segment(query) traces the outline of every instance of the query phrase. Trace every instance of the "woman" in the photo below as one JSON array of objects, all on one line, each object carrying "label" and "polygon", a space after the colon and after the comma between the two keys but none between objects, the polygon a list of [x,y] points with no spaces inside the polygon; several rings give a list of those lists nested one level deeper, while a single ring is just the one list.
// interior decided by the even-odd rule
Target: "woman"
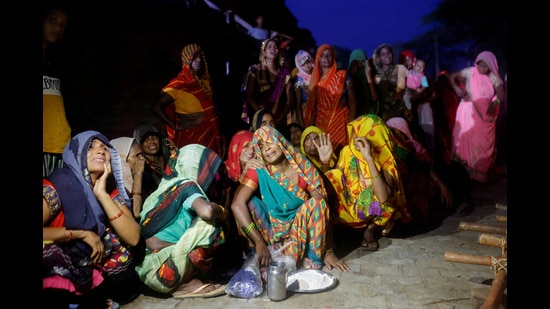
[{"label": "woman", "polygon": [[272,112],[266,109],[262,108],[255,113],[251,124],[250,131],[254,132],[254,131],[258,129],[259,127],[268,125],[269,126],[276,127],[275,118]]},{"label": "woman", "polygon": [[133,132],[133,137],[139,142],[142,151],[142,155],[145,160],[145,165],[143,174],[142,189],[140,192],[144,201],[153,191],[157,189],[161,181],[168,162],[171,157],[175,157],[177,147],[174,142],[167,138],[153,126],[148,124],[144,124],[137,127]]},{"label": "woman", "polygon": [[246,130],[240,130],[234,134],[230,142],[228,150],[228,157],[225,162],[227,169],[229,178],[235,183],[240,183],[244,176],[248,168],[260,168],[263,166],[256,157],[252,144],[254,134],[250,131]]},{"label": "woman", "polygon": [[[292,257],[297,264],[309,269],[320,269],[323,264],[323,257],[330,254],[332,259],[328,267],[335,267],[343,271],[348,271],[349,267],[337,258],[327,244],[327,231],[329,220],[329,210],[325,201],[326,192],[319,173],[312,163],[295,149],[284,136],[273,127],[266,126],[258,129],[254,134],[253,145],[256,157],[260,158],[265,168],[249,169],[236,191],[231,208],[238,224],[243,232],[249,239],[256,252],[260,266],[268,266],[272,259],[268,246],[276,249],[288,244],[283,253]],[[261,200],[253,195],[258,189],[260,193]]]},{"label": "woman", "polygon": [[[489,51],[483,51],[476,58],[474,66],[465,68],[450,75],[450,81],[456,93],[461,99],[456,112],[456,119],[453,134],[452,152],[455,160],[463,164],[469,172],[471,179],[483,183],[487,182],[489,169],[493,166],[495,157],[496,123],[499,114],[500,102],[505,100],[504,82],[499,75],[497,60],[494,54]],[[459,86],[460,81],[464,84],[465,88]]]},{"label": "woman", "polygon": [[130,201],[124,186],[120,157],[104,135],[96,131],[85,131],[73,137],[63,151],[64,167],[59,168],[43,179],[43,288],[48,295],[66,294],[67,300],[55,297],[58,307],[63,306],[67,308],[69,303],[78,302],[99,308],[107,306],[107,301],[128,302],[139,295],[136,289],[137,283],[129,281],[135,278],[134,266],[140,238],[140,228],[133,215]]},{"label": "woman", "polygon": [[378,115],[385,121],[393,117],[402,117],[406,118],[406,107],[403,99],[408,71],[404,65],[394,63],[394,55],[392,47],[387,44],[382,44],[375,49],[373,56],[373,63],[375,71],[374,80],[379,98],[380,110]]},{"label": "woman", "polygon": [[328,172],[327,176],[338,194],[338,222],[354,228],[366,228],[363,234],[362,249],[369,251],[377,251],[379,246],[378,237],[387,235],[393,226],[393,221],[401,216],[403,221],[411,220],[406,210],[404,191],[402,182],[394,155],[394,146],[389,129],[381,118],[375,115],[368,114],[360,116],[348,124],[349,144],[344,147],[340,153],[336,167]]},{"label": "woman", "polygon": [[453,206],[452,194],[445,183],[434,169],[434,163],[430,155],[421,143],[415,140],[411,134],[407,121],[403,118],[399,117],[395,117],[388,120],[385,124],[392,130],[392,136],[395,141],[395,155],[403,182],[405,189],[405,195],[407,199],[407,206],[413,216],[419,218],[420,222],[424,224],[428,223],[429,219],[429,212],[428,205],[431,198],[436,189],[434,185],[438,186],[442,204],[449,208]]},{"label": "woman", "polygon": [[300,151],[307,156],[308,159],[318,168],[324,173],[335,167],[337,161],[337,157],[334,153],[331,141],[330,140],[330,136],[318,127],[314,126],[309,126],[302,132],[300,143]]},{"label": "woman", "polygon": [[334,146],[335,153],[338,154],[341,149],[347,142],[346,129],[346,124],[356,117],[356,109],[355,92],[353,84],[351,80],[346,78],[347,74],[346,70],[337,70],[336,55],[334,49],[329,44],[323,44],[317,49],[314,66],[309,87],[309,93],[304,116],[305,126],[315,125],[330,135]]},{"label": "woman", "polygon": [[284,63],[284,59],[281,54],[276,40],[272,39],[268,39],[263,42],[260,50],[259,63],[252,65],[249,69],[246,79],[246,84],[245,97],[249,119],[252,119],[254,115],[258,110],[263,109],[272,113],[275,121],[275,126],[282,127],[288,123],[288,116],[293,106],[294,98],[292,91],[292,83],[289,69]]},{"label": "woman", "polygon": [[121,159],[122,171],[125,186],[127,194],[131,195],[132,208],[134,217],[139,221],[139,214],[141,210],[143,202],[142,189],[143,191],[142,185],[145,162],[142,152],[141,146],[135,138],[127,137],[121,137],[110,140],[110,143],[117,151]]},{"label": "woman", "polygon": [[215,151],[221,156],[225,156],[219,122],[214,101],[214,96],[211,86],[211,80],[205,56],[201,47],[197,44],[192,43],[185,46],[181,52],[182,68],[180,73],[163,88],[160,96],[151,108],[166,125],[166,130],[169,139],[175,143],[177,148],[193,143],[201,144]]},{"label": "woman", "polygon": [[357,115],[370,114],[378,114],[379,108],[378,95],[374,81],[372,70],[372,65],[367,58],[365,52],[361,49],[355,49],[350,54],[347,71],[351,78],[354,86],[357,109]]},{"label": "woman", "polygon": [[225,286],[218,284],[204,282],[194,277],[199,273],[205,273],[211,269],[213,261],[212,254],[224,241],[221,224],[227,218],[227,212],[224,207],[210,200],[210,189],[217,188],[215,180],[223,165],[220,157],[212,150],[198,144],[190,144],[178,149],[177,158],[170,161],[165,174],[158,188],[145,200],[140,216],[141,236],[145,239],[146,255],[143,263],[135,267],[143,283],[154,291],[164,294],[172,293],[174,298],[204,297],[220,295],[224,293]]},{"label": "woman", "polygon": [[297,123],[304,127],[304,112],[306,104],[309,91],[309,85],[314,66],[314,61],[309,52],[303,50],[299,50],[295,56],[295,64],[297,71],[296,75],[294,79],[295,99],[295,108],[293,113],[293,117],[292,121]]}]

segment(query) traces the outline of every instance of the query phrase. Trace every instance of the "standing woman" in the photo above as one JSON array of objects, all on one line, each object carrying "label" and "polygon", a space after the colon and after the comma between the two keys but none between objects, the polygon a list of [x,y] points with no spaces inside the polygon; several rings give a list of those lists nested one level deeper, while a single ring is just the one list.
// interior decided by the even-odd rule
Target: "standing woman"
[{"label": "standing woman", "polygon": [[[450,81],[456,93],[461,99],[456,112],[456,119],[453,134],[452,152],[455,160],[463,164],[469,173],[471,179],[483,183],[488,181],[488,172],[494,162],[495,156],[496,130],[496,122],[499,114],[500,102],[505,100],[504,82],[499,75],[497,60],[494,54],[489,51],[483,51],[476,58],[474,66],[465,68],[450,75]],[[461,88],[457,81],[462,82],[466,88]]]},{"label": "standing woman", "polygon": [[276,40],[269,39],[262,42],[259,59],[259,63],[252,65],[249,69],[246,79],[246,84],[245,99],[247,103],[249,119],[252,119],[258,110],[263,109],[272,113],[274,117],[276,127],[284,127],[289,121],[288,117],[293,107],[294,97],[289,67],[285,64]]},{"label": "standing woman", "polygon": [[294,78],[295,100],[295,108],[293,112],[293,122],[300,124],[305,129],[304,120],[304,112],[307,101],[309,90],[309,85],[314,65],[314,61],[309,52],[303,50],[299,50],[295,56],[295,64],[297,71],[296,75]]},{"label": "standing woman", "polygon": [[222,137],[219,127],[219,120],[217,115],[208,67],[204,53],[201,47],[197,44],[192,43],[185,46],[181,52],[182,68],[180,73],[163,88],[160,96],[151,108],[166,125],[166,130],[168,137],[179,148],[192,143],[197,143],[205,146],[213,150],[223,157],[225,153]]},{"label": "standing woman", "polygon": [[404,102],[403,97],[406,86],[406,80],[408,72],[407,68],[403,64],[394,64],[394,55],[392,47],[387,44],[382,44],[376,48],[373,54],[373,62],[375,70],[374,78],[379,98],[380,109],[378,115],[385,121],[393,117],[401,117],[406,118],[406,106]]},{"label": "standing woman", "polygon": [[327,44],[323,44],[317,49],[314,66],[309,87],[309,93],[304,116],[305,127],[312,125],[317,126],[331,136],[331,140],[334,146],[336,156],[347,142],[346,128],[346,124],[356,117],[356,103],[354,86],[352,80],[347,78],[347,70],[337,70],[336,55],[333,47]]},{"label": "standing woman", "polygon": [[[138,296],[137,290],[131,291],[132,287],[137,288],[138,282],[128,281],[137,277],[134,270],[138,243],[140,239],[140,228],[133,215],[129,198],[124,187],[120,157],[104,135],[95,131],[85,131],[72,138],[62,154],[66,166],[59,168],[43,179],[43,288],[56,304],[55,308],[68,308],[69,303],[85,303],[95,308],[106,307],[107,301],[128,302],[130,295],[122,296],[121,291],[125,289],[132,295]],[[60,296],[65,294],[69,299]]]}]

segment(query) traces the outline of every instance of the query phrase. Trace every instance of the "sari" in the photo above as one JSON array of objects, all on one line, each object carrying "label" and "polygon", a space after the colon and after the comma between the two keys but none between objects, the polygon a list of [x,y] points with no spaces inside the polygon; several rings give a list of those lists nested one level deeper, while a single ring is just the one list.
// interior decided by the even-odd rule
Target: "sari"
[{"label": "sari", "polygon": [[[378,114],[379,110],[379,104],[378,100],[373,100],[371,90],[365,71],[365,66],[363,65],[357,71],[354,75],[350,74],[354,84],[355,94],[356,99],[357,103],[357,115],[368,114]],[[347,70],[348,74],[349,74],[354,61],[358,61],[363,62],[368,61],[366,57],[365,52],[361,49],[356,49],[351,52],[349,58]]]},{"label": "sari", "polygon": [[247,130],[240,130],[234,134],[230,142],[228,152],[228,156],[225,162],[227,169],[229,178],[237,183],[242,172],[240,160],[240,156],[244,148],[248,143],[252,141],[253,137],[253,133]]},{"label": "sari", "polygon": [[92,250],[89,245],[80,239],[57,243],[45,240],[43,244],[43,288],[53,288],[66,290],[77,295],[83,295],[89,293],[107,279],[114,281],[132,276],[135,252],[131,246],[125,244],[111,227],[106,214],[93,192],[92,180],[87,168],[87,153],[93,140],[98,139],[108,146],[111,157],[112,174],[115,180],[115,187],[111,193],[111,197],[117,206],[131,208],[130,200],[126,192],[122,175],[121,161],[118,153],[105,136],[99,132],[90,130],[78,134],[69,141],[62,154],[65,166],[57,169],[43,179],[43,197],[49,204],[52,217],[49,227],[65,227],[69,230],[87,230],[95,232],[101,239],[105,249],[105,258],[99,263],[94,263],[90,257]]},{"label": "sari", "polygon": [[[466,91],[468,95],[461,99],[456,112],[456,117],[453,135],[452,151],[454,159],[462,163],[466,168],[472,179],[481,182],[486,182],[488,178],[488,172],[494,163],[496,142],[496,124],[500,105],[497,106],[497,110],[495,116],[488,115],[486,112],[490,104],[497,98],[495,89],[504,83],[498,74],[498,66],[496,58],[492,52],[484,51],[477,56],[475,62],[475,66],[466,68],[460,71],[460,75],[466,79]],[[481,61],[485,62],[491,71],[488,75],[480,74],[477,68],[477,63]]]},{"label": "sari", "polygon": [[347,128],[349,136],[365,136],[370,143],[377,168],[381,173],[386,171],[393,179],[395,185],[389,198],[385,203],[381,203],[374,193],[371,177],[371,173],[366,162],[361,153],[355,147],[352,139],[341,151],[337,164],[337,168],[330,170],[326,174],[338,194],[338,216],[337,221],[356,228],[362,228],[372,221],[375,224],[386,228],[386,234],[390,231],[393,220],[403,217],[404,221],[410,219],[406,206],[403,184],[394,155],[394,146],[389,129],[381,118],[375,115],[368,114],[360,116],[348,124]]},{"label": "sari", "polygon": [[[309,87],[309,93],[304,116],[304,122],[306,126],[314,125],[320,128],[330,135],[336,154],[345,145],[347,140],[346,131],[346,125],[348,121],[349,113],[349,107],[341,102],[347,100],[346,75],[346,70],[337,70],[336,54],[334,50],[329,44],[323,44],[317,50],[315,58],[315,63]],[[322,75],[320,61],[322,53],[327,49],[332,53],[333,63],[328,72]],[[311,121],[314,114],[316,115],[314,123]]]},{"label": "sari", "polygon": [[196,248],[200,253],[202,247],[212,251],[224,242],[222,227],[218,227],[200,218],[192,207],[192,203],[199,197],[209,200],[205,192],[213,183],[218,169],[222,163],[221,158],[212,150],[198,144],[190,144],[178,149],[177,157],[170,160],[167,167],[166,173],[158,187],[144,202],[140,216],[141,234],[144,239],[154,236],[163,241],[175,243],[157,251],[147,249],[143,263],[137,266],[136,270],[142,282],[150,288],[158,292],[167,293],[178,287],[182,280],[184,275],[191,265],[203,271],[199,265],[202,261],[195,261],[190,256]]},{"label": "sari", "polygon": [[[259,188],[261,199],[254,195],[248,205],[253,220],[267,244],[273,246],[275,250],[287,242],[291,243],[284,249],[284,253],[293,257],[297,265],[305,257],[309,258],[316,265],[320,267],[325,250],[327,229],[330,216],[326,200],[326,191],[320,175],[316,167],[303,155],[278,131],[274,127],[265,126],[258,129],[254,134],[253,145],[257,156],[263,162],[261,151],[259,147],[260,142],[276,144],[280,147],[285,157],[298,174],[299,180],[297,184],[293,182],[275,167],[264,162],[266,168],[247,171],[242,183],[255,190]],[[317,191],[325,198],[312,198],[310,192]]]},{"label": "sari", "polygon": [[[169,139],[173,141],[178,147],[182,147],[188,144],[197,143],[205,146],[222,155],[221,136],[219,125],[219,121],[216,112],[208,67],[202,48],[196,44],[188,44],[183,49],[181,54],[182,58],[182,68],[179,74],[164,87],[161,91],[168,94],[174,99],[174,103],[165,108],[165,112],[178,127],[179,123],[189,124],[192,123],[194,127],[189,127],[182,130],[175,130],[166,124],[166,131]],[[194,58],[198,53],[203,61],[204,73],[199,76],[192,70],[191,65]]]}]

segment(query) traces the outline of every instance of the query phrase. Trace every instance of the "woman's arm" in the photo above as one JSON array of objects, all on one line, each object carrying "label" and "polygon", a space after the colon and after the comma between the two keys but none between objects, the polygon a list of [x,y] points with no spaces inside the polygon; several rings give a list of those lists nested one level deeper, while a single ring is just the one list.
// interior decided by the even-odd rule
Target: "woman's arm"
[{"label": "woman's arm", "polygon": [[170,119],[164,110],[165,108],[171,104],[173,104],[174,100],[168,93],[164,92],[163,92],[155,102],[153,103],[152,107],[152,111],[166,124],[175,130],[177,130],[175,123]]}]

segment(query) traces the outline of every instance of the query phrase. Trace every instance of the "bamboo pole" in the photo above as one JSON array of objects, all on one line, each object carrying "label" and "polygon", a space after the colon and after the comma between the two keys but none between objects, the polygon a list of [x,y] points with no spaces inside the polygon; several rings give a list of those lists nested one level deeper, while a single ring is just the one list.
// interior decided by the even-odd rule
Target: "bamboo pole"
[{"label": "bamboo pole", "polygon": [[471,231],[475,231],[489,233],[495,234],[506,235],[507,233],[507,228],[505,227],[490,225],[477,223],[467,222],[460,222],[459,224],[459,228],[460,230]]},{"label": "bamboo pole", "polygon": [[492,282],[491,288],[488,294],[484,303],[479,309],[496,309],[500,308],[500,307],[506,286],[507,282],[507,273],[505,269],[501,269],[496,272],[495,277]]},{"label": "bamboo pole", "polygon": [[506,210],[507,210],[507,205],[499,204],[501,203],[496,203],[496,205],[495,205],[497,209]]},{"label": "bamboo pole", "polygon": [[480,233],[478,240],[479,244],[502,248],[504,246],[506,246],[507,242],[506,237],[501,237],[489,234],[483,233],[481,235]]},{"label": "bamboo pole", "polygon": [[506,223],[507,221],[507,216],[501,215],[496,215],[496,221],[498,222],[502,222]]},{"label": "bamboo pole", "polygon": [[452,262],[456,262],[470,264],[480,265],[487,266],[491,266],[492,264],[492,257],[490,256],[479,256],[454,252],[445,252],[444,255],[444,261]]}]

